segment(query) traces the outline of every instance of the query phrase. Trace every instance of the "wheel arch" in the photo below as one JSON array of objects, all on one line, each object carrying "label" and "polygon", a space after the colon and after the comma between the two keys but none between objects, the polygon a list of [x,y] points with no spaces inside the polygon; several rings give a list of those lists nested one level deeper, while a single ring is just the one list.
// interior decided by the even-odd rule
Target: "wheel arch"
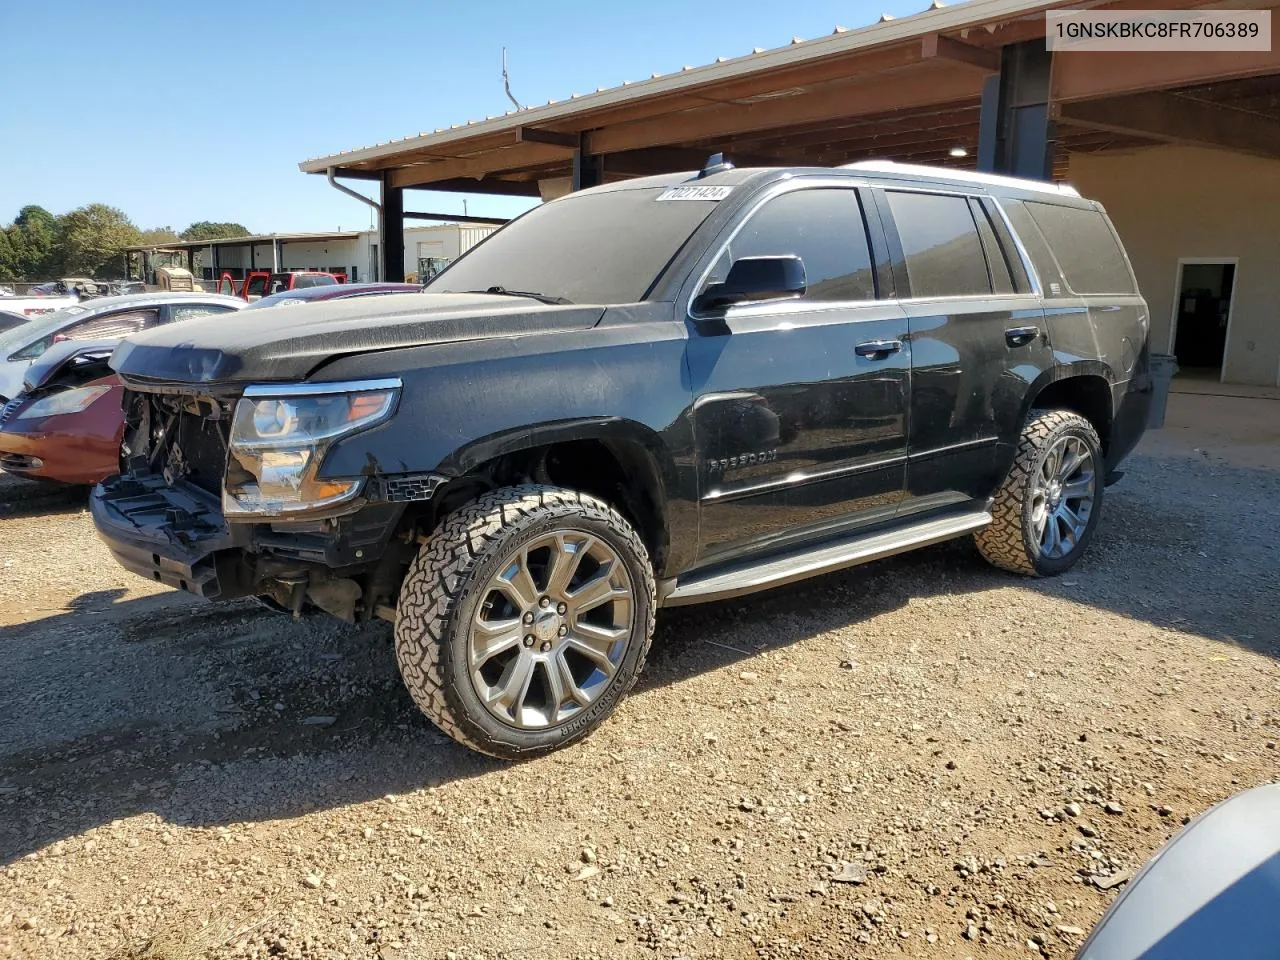
[{"label": "wheel arch", "polygon": [[1114,412],[1113,387],[1114,377],[1109,366],[1099,361],[1080,361],[1048,370],[1034,383],[1028,393],[1021,419],[1024,424],[1034,409],[1064,409],[1073,411],[1089,421],[1097,433],[1105,457],[1109,448]]},{"label": "wheel arch", "polygon": [[655,571],[664,571],[673,554],[671,510],[678,509],[678,472],[673,458],[656,431],[636,421],[614,417],[590,417],[504,431],[469,442],[444,458],[436,472],[451,478],[433,500],[436,523],[455,508],[488,489],[528,481],[541,482],[589,493],[612,504],[637,530],[650,553]]}]

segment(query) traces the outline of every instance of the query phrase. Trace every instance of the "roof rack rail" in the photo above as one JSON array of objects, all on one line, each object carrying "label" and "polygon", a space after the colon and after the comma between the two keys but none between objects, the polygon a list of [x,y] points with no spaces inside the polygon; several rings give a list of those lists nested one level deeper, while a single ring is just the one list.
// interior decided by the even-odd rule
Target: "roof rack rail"
[{"label": "roof rack rail", "polygon": [[866,160],[844,165],[840,168],[875,173],[895,174],[963,183],[986,184],[1030,191],[1055,194],[1060,196],[1079,197],[1079,192],[1070,184],[1061,184],[1009,176],[881,160]]}]

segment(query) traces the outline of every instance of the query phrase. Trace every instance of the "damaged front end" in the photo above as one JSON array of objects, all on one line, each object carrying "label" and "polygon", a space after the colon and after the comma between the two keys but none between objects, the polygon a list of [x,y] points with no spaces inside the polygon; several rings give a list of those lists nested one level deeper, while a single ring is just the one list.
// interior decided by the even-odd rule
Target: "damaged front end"
[{"label": "damaged front end", "polygon": [[97,529],[120,564],[143,577],[213,600],[257,595],[297,614],[308,603],[350,622],[373,617],[381,605],[394,602],[400,579],[414,548],[414,529],[400,530],[406,504],[387,495],[392,486],[379,477],[325,478],[320,473],[329,446],[389,416],[395,405],[371,390],[353,391],[346,385],[297,385],[227,392],[131,382],[125,396],[125,432],[121,450],[121,475],[105,481],[93,492],[92,511]]}]

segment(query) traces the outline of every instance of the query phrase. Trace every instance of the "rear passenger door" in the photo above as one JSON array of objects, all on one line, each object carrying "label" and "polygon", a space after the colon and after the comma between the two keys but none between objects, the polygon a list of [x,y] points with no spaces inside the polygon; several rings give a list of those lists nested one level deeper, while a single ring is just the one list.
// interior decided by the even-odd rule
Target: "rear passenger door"
[{"label": "rear passenger door", "polygon": [[724,279],[732,262],[744,257],[797,255],[804,263],[808,288],[800,298],[737,304],[714,316],[689,316],[692,332],[687,353],[694,397],[693,422],[698,461],[703,562],[768,551],[793,541],[823,537],[894,516],[903,494],[909,376],[906,320],[898,304],[878,292],[888,268],[887,249],[868,195],[854,186],[791,186],[752,209],[708,255],[713,258],[694,293]]},{"label": "rear passenger door", "polygon": [[1053,363],[1041,304],[1018,255],[1010,233],[994,201],[982,196],[929,190],[890,188],[876,192],[892,256],[898,291],[910,328],[912,389],[908,438],[907,494],[900,513],[924,512],[986,499],[996,487],[1018,433],[1027,389]]}]

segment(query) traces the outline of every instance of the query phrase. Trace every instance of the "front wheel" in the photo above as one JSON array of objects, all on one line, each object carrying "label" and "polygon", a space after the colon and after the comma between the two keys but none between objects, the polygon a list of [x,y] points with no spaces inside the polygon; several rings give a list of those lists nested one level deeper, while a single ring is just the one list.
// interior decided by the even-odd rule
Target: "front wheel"
[{"label": "front wheel", "polygon": [[395,623],[395,650],[401,674],[414,701],[439,728],[468,747],[506,760],[539,755],[581,739],[600,724],[636,680],[654,630],[655,582],[645,545],[618,511],[590,495],[548,486],[527,485],[494,490],[448,516],[419,552],[402,584]]},{"label": "front wheel", "polygon": [[1100,518],[1104,486],[1102,482],[1103,461],[1097,433],[1087,419],[1069,410],[1034,411],[1020,438],[1014,461],[992,504],[993,523],[974,534],[975,543],[985,558],[996,567],[1031,576],[1053,575],[1071,568],[1083,554]]}]

